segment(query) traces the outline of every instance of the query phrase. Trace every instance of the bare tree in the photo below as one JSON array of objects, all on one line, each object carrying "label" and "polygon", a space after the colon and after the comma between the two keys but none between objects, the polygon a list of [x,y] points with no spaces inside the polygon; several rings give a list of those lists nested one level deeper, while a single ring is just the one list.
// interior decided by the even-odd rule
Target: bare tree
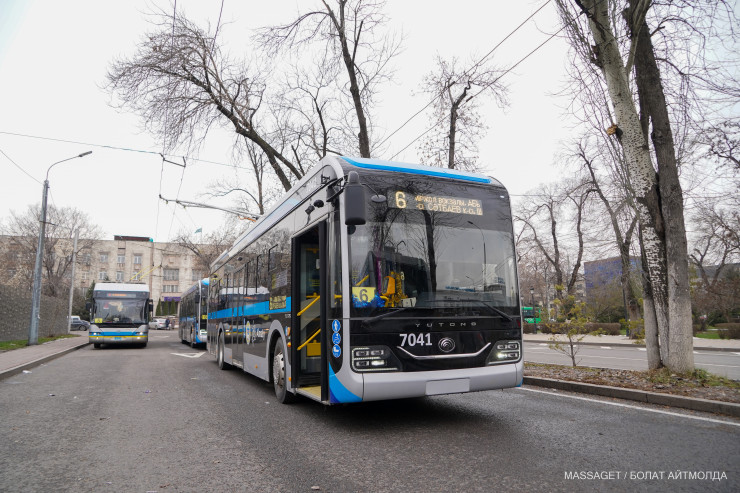
[{"label": "bare tree", "polygon": [[285,142],[275,140],[275,129],[270,127],[272,115],[266,110],[264,102],[270,82],[264,75],[270,73],[253,63],[233,61],[223,54],[215,36],[191,22],[180,13],[159,12],[154,18],[154,30],[139,44],[137,53],[131,58],[121,58],[113,62],[107,76],[109,90],[121,99],[121,106],[131,108],[143,117],[146,127],[151,130],[164,142],[167,150],[183,144],[197,148],[213,125],[231,126],[237,134],[260,149],[284,189],[289,190],[293,180],[301,178],[304,173],[280,150]]},{"label": "bare tree", "polygon": [[632,269],[631,254],[631,247],[633,236],[637,222],[637,216],[629,205],[627,197],[610,198],[602,186],[601,181],[597,176],[596,166],[593,159],[588,154],[586,141],[582,140],[576,144],[576,154],[581,163],[587,170],[591,179],[590,186],[601,201],[608,215],[620,257],[621,269],[620,283],[627,313],[625,315],[625,320],[640,320],[640,311],[636,293],[632,285],[630,273]]},{"label": "bare tree", "polygon": [[341,124],[343,109],[335,87],[339,74],[336,66],[323,65],[319,58],[309,67],[294,67],[294,73],[290,75],[283,91],[283,97],[280,103],[286,112],[296,116],[287,122],[286,129],[293,134],[292,142],[303,144],[291,146],[295,162],[299,164],[308,160],[319,160],[329,154],[343,154],[342,150],[355,147],[356,136],[348,137]]},{"label": "bare tree", "polygon": [[[515,214],[515,219],[523,224],[525,233],[529,233],[527,241],[543,255],[551,267],[554,275],[553,281],[556,288],[556,299],[564,300],[565,294],[574,295],[584,251],[584,233],[582,224],[592,190],[587,182],[562,182],[546,188],[539,195],[530,196],[519,205]],[[571,222],[575,239],[575,247],[572,243],[563,245],[563,225]],[[575,252],[573,259],[566,253],[569,247]]]},{"label": "bare tree", "polygon": [[[501,75],[501,71],[479,63],[470,63],[470,68],[464,71],[459,66],[458,59],[453,57],[449,62],[437,56],[435,69],[426,75],[422,83],[422,91],[433,98],[433,111],[429,119],[435,123],[434,129],[427,139],[420,145],[421,161],[433,165],[475,171],[479,169],[477,143],[487,129],[480,114],[481,93],[491,96],[500,108],[506,106],[506,87],[498,81]],[[446,121],[447,127],[440,124]]]},{"label": "bare tree", "polygon": [[697,240],[690,257],[697,270],[702,294],[709,302],[709,306],[702,307],[707,311],[720,310],[729,322],[733,310],[738,308],[738,291],[737,272],[732,272],[740,260],[740,209],[736,196],[727,209],[718,204],[702,204],[692,217],[696,230]]},{"label": "bare tree", "polygon": [[[85,213],[77,209],[69,207],[58,208],[50,205],[47,210],[42,271],[42,293],[48,296],[59,297],[68,296],[70,281],[64,279],[70,276],[73,254],[73,243],[74,231],[79,232],[76,254],[91,247],[102,235],[100,228],[92,223]],[[11,211],[9,219],[0,229],[4,235],[8,235],[1,253],[3,264],[14,267],[15,273],[10,281],[30,291],[33,284],[34,266],[40,228],[41,206],[29,206],[23,214]],[[82,262],[78,254],[77,263]]]},{"label": "bare tree", "polygon": [[211,264],[227,249],[232,245],[239,235],[245,231],[249,223],[245,221],[241,222],[235,217],[229,217],[222,227],[204,237],[198,234],[187,231],[180,231],[172,242],[188,250],[194,254],[197,260],[196,268],[206,275],[210,272]]},{"label": "bare tree", "polygon": [[369,116],[377,86],[393,75],[388,63],[399,52],[400,42],[395,36],[381,31],[381,26],[388,21],[382,11],[385,2],[373,0],[321,0],[321,6],[300,14],[296,20],[284,25],[264,28],[258,32],[257,40],[269,53],[274,54],[283,50],[304,51],[314,44],[322,57],[321,65],[330,69],[342,65],[346,76],[346,84],[340,86],[341,91],[349,96],[355,120],[347,123],[344,128],[353,127],[356,132],[360,157],[371,157],[371,126]]},{"label": "bare tree", "polygon": [[740,123],[735,120],[725,120],[717,125],[709,128],[704,132],[700,138],[707,149],[706,154],[717,161],[720,166],[726,166],[735,171],[740,171]]}]

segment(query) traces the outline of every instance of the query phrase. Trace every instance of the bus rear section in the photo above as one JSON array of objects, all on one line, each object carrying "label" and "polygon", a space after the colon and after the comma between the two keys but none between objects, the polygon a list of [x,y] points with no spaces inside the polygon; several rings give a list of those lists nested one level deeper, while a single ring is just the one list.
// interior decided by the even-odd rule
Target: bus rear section
[{"label": "bus rear section", "polygon": [[147,284],[111,283],[97,283],[94,289],[92,299],[89,305],[92,323],[89,330],[89,339],[96,349],[104,345],[119,345],[128,344],[146,347],[148,340],[148,325],[152,308],[152,303],[149,297],[149,290]]}]

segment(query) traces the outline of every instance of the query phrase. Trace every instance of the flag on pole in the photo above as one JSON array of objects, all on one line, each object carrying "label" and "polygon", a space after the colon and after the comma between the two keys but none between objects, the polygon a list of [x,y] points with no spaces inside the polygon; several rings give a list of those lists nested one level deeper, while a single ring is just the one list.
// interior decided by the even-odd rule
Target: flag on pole
[{"label": "flag on pole", "polygon": [[196,233],[202,233],[202,228],[199,227],[195,232]]}]

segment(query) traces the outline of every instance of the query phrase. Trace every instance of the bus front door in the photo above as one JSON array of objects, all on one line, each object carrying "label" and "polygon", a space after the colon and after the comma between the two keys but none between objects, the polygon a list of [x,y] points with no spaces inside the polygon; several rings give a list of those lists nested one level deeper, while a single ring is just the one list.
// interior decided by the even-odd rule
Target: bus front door
[{"label": "bus front door", "polygon": [[324,329],[326,317],[325,304],[322,300],[322,294],[326,287],[325,275],[326,269],[326,251],[325,244],[326,226],[324,222],[293,239],[294,274],[292,299],[297,301],[291,304],[293,313],[293,329],[291,333],[293,383],[297,381],[299,392],[317,400],[328,400],[328,386],[326,382],[326,361],[324,351],[326,334]]}]

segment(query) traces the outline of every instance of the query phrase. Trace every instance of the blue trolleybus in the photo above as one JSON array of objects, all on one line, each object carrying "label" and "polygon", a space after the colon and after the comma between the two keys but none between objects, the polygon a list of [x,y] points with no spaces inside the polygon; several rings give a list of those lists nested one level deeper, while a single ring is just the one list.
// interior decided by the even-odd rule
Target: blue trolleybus
[{"label": "blue trolleybus", "polygon": [[209,291],[207,348],[222,369],[235,367],[272,383],[279,402],[287,402],[299,395],[327,404],[345,403],[508,388],[520,385],[523,377],[519,292],[509,194],[499,181],[481,174],[369,159],[330,156],[323,160],[212,264]]},{"label": "blue trolleybus", "polygon": [[207,278],[199,281],[184,292],[181,298],[178,317],[179,321],[179,336],[182,343],[190,344],[194,348],[197,346],[205,346],[207,337],[207,303],[209,279]]},{"label": "blue trolleybus", "polygon": [[148,324],[152,308],[152,302],[149,296],[149,289],[146,284],[130,283],[115,283],[101,282],[94,285],[91,303],[88,305],[91,311],[91,319],[92,323],[89,330],[89,339],[95,348],[100,348],[102,344],[136,344],[142,347],[146,347],[148,340]]}]

